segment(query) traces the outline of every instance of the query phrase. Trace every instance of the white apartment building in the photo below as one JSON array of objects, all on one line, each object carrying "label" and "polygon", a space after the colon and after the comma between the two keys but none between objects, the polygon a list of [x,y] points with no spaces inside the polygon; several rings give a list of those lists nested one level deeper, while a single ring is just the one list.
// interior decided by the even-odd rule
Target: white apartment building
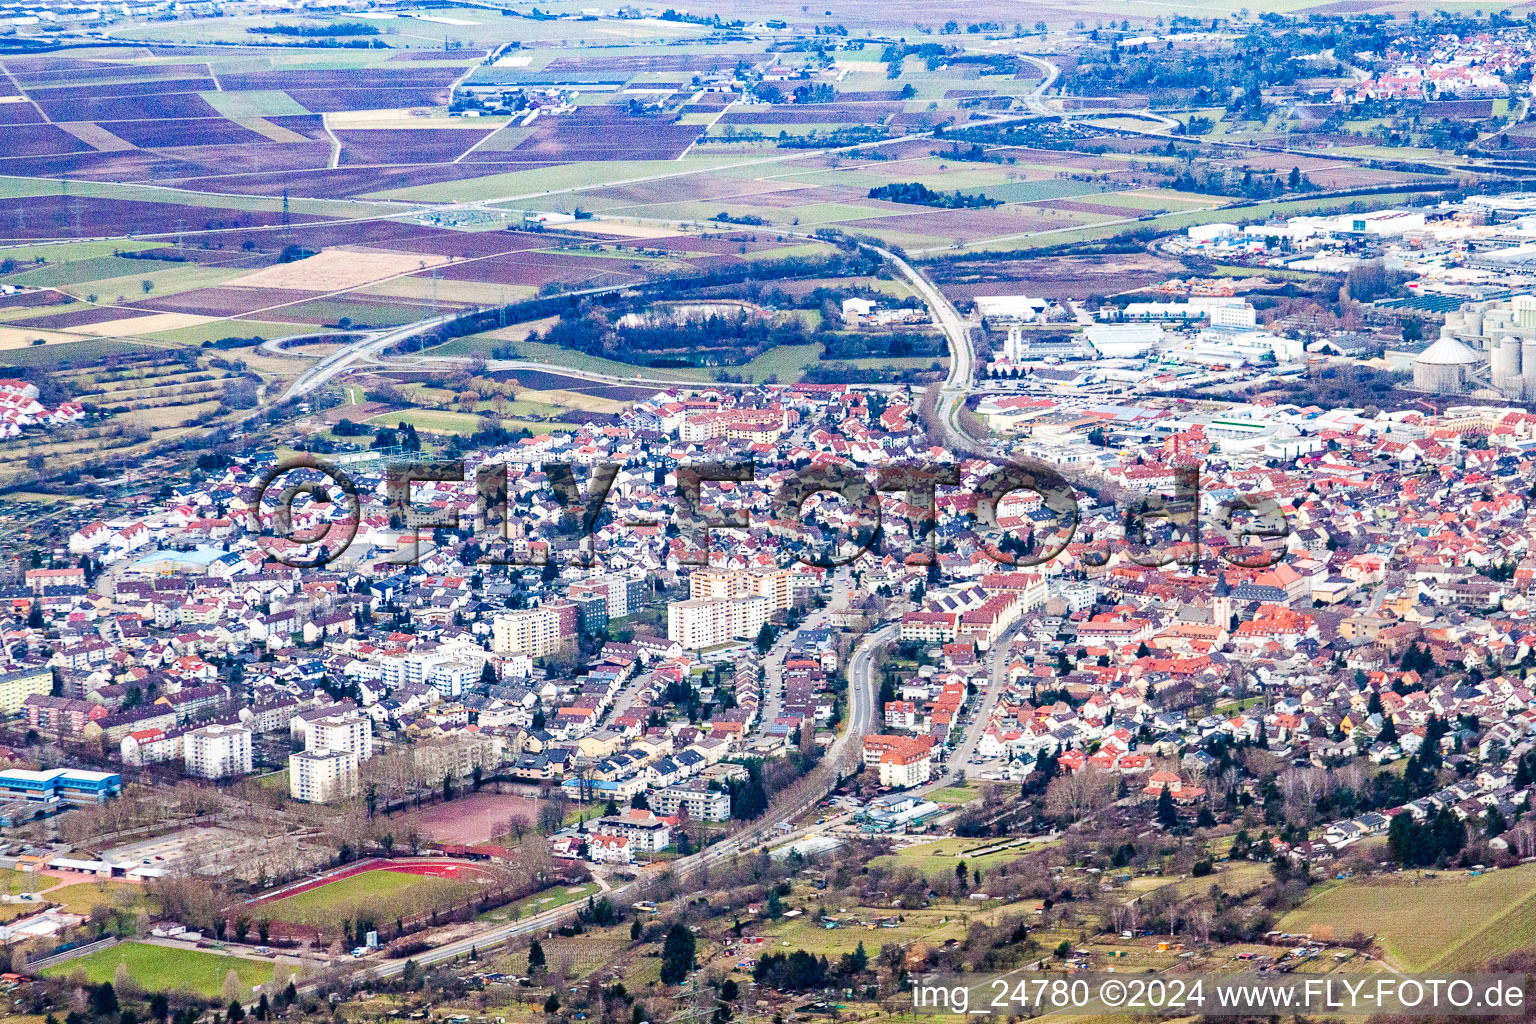
[{"label": "white apartment building", "polygon": [[606,601],[608,618],[613,619],[623,618],[640,611],[650,584],[642,573],[631,571],[602,574],[583,580],[570,588],[570,595],[586,594],[601,595]]},{"label": "white apartment building", "polygon": [[185,733],[182,739],[185,769],[188,774],[210,779],[242,776],[252,771],[252,733],[249,728],[239,725],[211,725]]},{"label": "white apartment building", "polygon": [[498,654],[523,653],[532,658],[546,657],[559,651],[561,644],[559,615],[554,609],[540,608],[499,614],[494,618],[492,628],[492,650]]},{"label": "white apartment building", "polygon": [[791,606],[793,570],[786,568],[758,568],[745,571],[707,567],[693,571],[689,576],[690,600],[731,599],[755,596],[769,600],[771,612],[785,611]]},{"label": "white apartment building", "polygon": [[288,765],[289,771],[290,797],[294,800],[312,803],[327,803],[356,796],[359,789],[358,757],[351,750],[308,750],[291,754]]},{"label": "white apartment building", "polygon": [[656,814],[666,816],[674,815],[680,806],[685,808],[690,818],[703,821],[721,821],[730,817],[730,796],[725,791],[708,789],[696,781],[693,783],[658,789],[648,795],[648,801]]},{"label": "white apartment building", "polygon": [[451,699],[456,698],[478,683],[485,662],[472,660],[461,656],[447,659],[437,662],[427,680],[427,684],[435,688],[444,698]]},{"label": "white apartment building", "polygon": [[390,688],[411,684],[420,684],[434,687],[446,698],[455,698],[478,682],[485,660],[485,651],[476,647],[449,646],[388,656],[380,661],[380,680]]},{"label": "white apartment building", "polygon": [[1255,329],[1257,324],[1255,307],[1246,302],[1213,306],[1209,312],[1212,327],[1238,329]]},{"label": "white apartment building", "polygon": [[771,614],[769,599],[757,596],[735,598],[708,598],[669,603],[668,608],[668,639],[677,642],[687,649],[697,650],[722,644],[734,639],[755,639],[762,627],[768,623]]},{"label": "white apartment building", "polygon": [[133,767],[143,767],[151,764],[171,762],[182,758],[182,733],[168,734],[158,727],[128,733],[120,742],[119,751],[125,765]]},{"label": "white apartment building", "polygon": [[671,843],[670,827],[664,820],[648,810],[631,809],[621,814],[599,819],[594,831],[599,835],[622,836],[629,839],[633,851],[643,853],[657,853],[666,849]]},{"label": "white apartment building", "polygon": [[929,752],[925,750],[906,749],[885,751],[880,757],[879,766],[880,785],[894,789],[903,789],[927,783],[931,777],[931,763]]},{"label": "white apartment building", "polygon": [[351,711],[342,714],[315,719],[309,723],[306,732],[305,743],[307,752],[330,751],[344,751],[352,753],[358,761],[364,761],[372,756],[373,723],[370,717],[358,711]]}]

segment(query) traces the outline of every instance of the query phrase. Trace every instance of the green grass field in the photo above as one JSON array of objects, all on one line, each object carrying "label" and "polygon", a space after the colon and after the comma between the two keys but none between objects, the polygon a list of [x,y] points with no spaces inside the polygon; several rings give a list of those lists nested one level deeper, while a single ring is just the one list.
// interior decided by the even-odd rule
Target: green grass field
[{"label": "green grass field", "polygon": [[1030,849],[1029,845],[1013,846],[996,852],[974,855],[968,851],[993,849],[1008,840],[966,839],[947,839],[907,846],[893,854],[872,859],[870,863],[888,866],[915,868],[933,876],[955,873],[958,864],[963,861],[968,869],[985,869],[1017,859]]},{"label": "green grass field", "polygon": [[659,368],[643,367],[593,356],[547,344],[521,342],[513,344],[518,358],[544,362],[554,365],[623,377],[636,376],[658,379],[685,381],[706,381],[716,379],[718,374],[726,373],[759,383],[772,374],[781,382],[791,382],[798,379],[805,369],[817,361],[821,350],[821,345],[777,346],[743,365],[717,368]]},{"label": "green grass field", "polygon": [[59,904],[70,913],[89,915],[93,907],[99,905],[115,906],[121,898],[137,901],[145,896],[146,890],[142,885],[124,881],[108,881],[103,883],[87,882],[63,887],[49,892],[46,898],[50,901]]},{"label": "green grass field", "polygon": [[1217,223],[1259,222],[1272,217],[1286,217],[1326,213],[1353,207],[1371,210],[1397,205],[1414,197],[1416,193],[1393,192],[1368,195],[1264,202],[1248,206],[1176,212],[1145,220],[1091,225],[1064,231],[1037,232],[999,237],[967,246],[976,250],[1020,250],[1101,240],[1138,230],[1153,224],[1159,232],[1179,231],[1196,224]]},{"label": "green grass field", "polygon": [[[691,156],[684,161],[590,161],[463,179],[456,181],[386,190],[361,197],[427,202],[486,200],[517,201],[511,197],[523,197],[556,190],[570,190],[633,180],[679,176],[679,197],[688,197],[687,172],[734,162],[739,162],[740,158],[700,158]],[[572,206],[586,208],[578,197],[572,197]]]},{"label": "green grass field", "polygon": [[215,341],[227,337],[260,337],[264,339],[272,339],[316,332],[317,325],[237,319],[223,319],[203,324],[157,332],[150,337],[173,344],[199,346],[206,341]]},{"label": "green grass field", "polygon": [[[199,207],[232,210],[277,212],[282,209],[282,198],[201,192],[169,186],[126,185],[110,182],[71,180],[68,186],[68,195],[153,203],[166,203],[188,207],[186,229],[195,230],[203,223],[195,209]],[[296,198],[289,203],[291,212],[338,216],[381,215],[400,212],[387,206],[343,200]],[[62,195],[63,188],[58,178],[0,177],[0,198],[19,198]],[[138,247],[133,242],[123,243],[113,241],[108,243],[65,243],[69,246],[84,244],[105,244],[108,250]],[[41,248],[48,250],[61,247],[48,245]],[[147,222],[138,229],[148,230]],[[18,246],[15,248],[34,248],[38,246]]]},{"label": "green grass field", "polygon": [[273,975],[273,966],[260,961],[191,949],[174,948],[135,942],[125,942],[108,949],[46,968],[42,973],[54,977],[69,977],[82,971],[90,983],[99,984],[112,981],[119,963],[126,964],[130,974],[146,991],[191,991],[210,998],[219,997],[227,971],[234,969],[247,993],[252,987],[269,982]]},{"label": "green grass field", "polygon": [[508,922],[556,908],[588,897],[600,891],[600,886],[594,881],[577,886],[556,886],[480,915],[478,919],[484,921]]},{"label": "green grass field", "polygon": [[[0,891],[13,895],[34,891],[40,887],[39,881],[51,883],[52,879],[45,876],[40,879],[36,874],[9,869],[0,869]],[[9,921],[33,912],[40,907],[42,903],[9,903],[0,905],[0,921]]]},{"label": "green grass field", "polygon": [[294,923],[330,926],[356,913],[382,909],[383,905],[407,901],[429,904],[436,899],[448,900],[463,889],[464,884],[439,878],[388,870],[372,870],[335,881],[319,887],[259,906],[252,916],[269,917]]},{"label": "green grass field", "polygon": [[116,251],[137,251],[163,247],[171,244],[164,242],[150,242],[128,239],[115,239],[108,241],[87,241],[9,246],[0,248],[0,259],[13,259],[19,264],[33,263],[40,258],[50,264],[81,259],[111,255]]},{"label": "green grass field", "polygon": [[1463,873],[1440,873],[1434,878],[1414,873],[1330,884],[1279,921],[1280,930],[1341,938],[1359,932],[1376,936],[1389,960],[1403,970],[1460,969],[1487,963],[1490,959],[1536,945],[1536,865],[1527,865],[1473,877]]},{"label": "green grass field", "polygon": [[307,110],[286,93],[279,90],[248,90],[225,92],[206,92],[198,94],[226,118],[257,117],[307,114]]},{"label": "green grass field", "polygon": [[324,324],[334,324],[344,317],[359,325],[390,326],[412,322],[430,315],[430,311],[423,306],[382,302],[370,303],[359,303],[322,299],[281,307],[280,315],[285,315],[306,320],[315,320]]},{"label": "green grass field", "polygon": [[30,269],[23,270],[7,278],[8,282],[35,287],[55,287],[123,277],[140,271],[143,278],[154,278],[150,271],[162,270],[169,265],[151,261],[130,260],[108,253],[75,258],[56,259],[49,257],[47,262]]}]

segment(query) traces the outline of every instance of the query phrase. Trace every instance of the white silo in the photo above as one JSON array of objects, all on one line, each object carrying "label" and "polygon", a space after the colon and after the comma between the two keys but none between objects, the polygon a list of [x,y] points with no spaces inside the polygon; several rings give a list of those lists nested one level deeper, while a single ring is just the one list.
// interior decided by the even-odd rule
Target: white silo
[{"label": "white silo", "polygon": [[1519,338],[1509,335],[1504,335],[1495,340],[1491,356],[1491,372],[1493,386],[1507,397],[1519,397],[1522,389],[1521,372],[1521,343]]},{"label": "white silo", "polygon": [[[1441,338],[1414,358],[1413,371],[1415,386],[1419,390],[1452,395],[1464,391],[1474,369],[1483,363],[1483,358],[1447,332],[1442,330]],[[1536,355],[1532,363],[1536,366]]]},{"label": "white silo", "polygon": [[1521,378],[1523,383],[1522,396],[1528,398],[1536,395],[1536,337],[1527,337],[1522,343]]}]

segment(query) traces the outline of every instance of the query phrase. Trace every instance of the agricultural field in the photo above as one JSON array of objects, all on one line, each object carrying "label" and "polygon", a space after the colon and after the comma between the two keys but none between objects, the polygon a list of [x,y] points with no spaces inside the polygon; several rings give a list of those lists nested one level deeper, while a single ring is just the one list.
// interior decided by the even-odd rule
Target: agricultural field
[{"label": "agricultural field", "polygon": [[[374,426],[394,427],[400,424],[407,424],[422,432],[437,435],[470,437],[480,428],[481,417],[477,414],[423,409],[406,409],[378,414],[366,421]],[[560,431],[573,432],[580,424],[568,422],[523,419],[514,416],[500,418],[500,426],[509,430],[527,429],[536,434]]]},{"label": "agricultural field", "polygon": [[1279,927],[1289,932],[1310,932],[1320,938],[1346,938],[1358,932],[1375,937],[1390,963],[1405,971],[1470,969],[1512,952],[1529,949],[1536,940],[1536,864],[1475,875],[1462,872],[1421,873],[1413,872],[1328,884],[1280,921]]},{"label": "agricultural field", "polygon": [[92,417],[43,433],[29,433],[0,448],[0,479],[15,479],[43,464],[61,469],[88,465],[106,456],[121,458],[159,440],[222,420],[259,395],[259,385],[247,374],[203,351],[155,344],[100,340],[63,340],[56,343],[0,351],[0,364],[45,368],[74,401],[95,411]]},{"label": "agricultural field", "polygon": [[[716,368],[644,367],[595,356],[539,342],[523,342],[512,345],[512,358],[548,364],[553,368],[563,367],[629,379],[641,377],[650,380],[709,381],[724,373],[748,381],[761,382],[771,376],[785,382],[798,379],[805,369],[818,361],[821,350],[820,345],[778,346],[742,365]],[[487,354],[505,343],[488,335],[480,335],[481,344],[475,345],[475,335],[455,340],[456,348],[439,350],[444,354]]]},{"label": "agricultural field", "polygon": [[[119,353],[204,346],[230,337],[276,339],[335,327],[381,331],[451,313],[524,301],[541,294],[639,285],[663,278],[824,256],[836,249],[811,235],[821,229],[856,234],[938,264],[954,250],[1009,252],[1116,237],[1132,230],[1329,209],[1327,198],[1229,208],[1225,198],[1172,189],[1178,159],[1159,148],[1178,122],[1116,104],[1089,123],[1091,152],[1006,133],[970,152],[948,135],[1014,121],[1029,110],[1042,71],[1035,62],[901,60],[891,66],[874,46],[836,51],[840,75],[828,94],[798,97],[791,79],[751,100],[740,91],[704,91],[698,77],[798,69],[814,79],[816,58],[751,33],[723,41],[689,20],[512,17],[469,6],[350,15],[328,13],[122,24],[113,33],[144,48],[79,46],[61,54],[7,58],[0,152],[0,283],[25,290],[0,306],[0,365],[77,368]],[[732,367],[641,368],[496,332],[453,339],[432,355],[491,358],[513,340],[517,358],[633,379],[794,381],[828,361],[818,345],[783,344]],[[173,438],[224,421],[209,382],[162,388],[101,389],[121,427]],[[1234,173],[1302,170],[1321,188],[1387,186],[1415,175],[1341,160],[1227,149],[1217,162]],[[507,425],[556,430],[612,406],[549,394],[500,412]],[[316,347],[279,354],[241,348],[255,385],[272,394],[326,353]],[[396,414],[436,434],[463,433],[482,410],[428,404]],[[857,374],[943,370],[942,356],[838,359]],[[871,190],[894,182],[979,202],[957,209],[870,197]],[[1283,117],[1236,127],[1214,106],[1180,114],[1210,118],[1212,140],[1287,130]],[[29,438],[20,459],[75,459],[90,447]],[[498,90],[539,106],[474,109]],[[982,288],[945,284],[962,304]],[[1362,202],[1383,206],[1405,195],[1385,192]],[[1079,100],[1047,95],[1046,106],[1077,107]]]}]

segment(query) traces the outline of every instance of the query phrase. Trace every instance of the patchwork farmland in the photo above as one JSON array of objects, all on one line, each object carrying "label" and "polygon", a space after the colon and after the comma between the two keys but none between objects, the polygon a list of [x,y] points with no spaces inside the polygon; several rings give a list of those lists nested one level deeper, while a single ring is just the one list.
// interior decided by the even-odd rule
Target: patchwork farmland
[{"label": "patchwork farmland", "polygon": [[[1210,104],[1169,118],[1122,97],[1100,103],[1051,88],[1042,61],[979,30],[940,44],[896,46],[830,32],[836,44],[786,47],[775,29],[726,30],[682,17],[636,18],[571,12],[538,14],[449,5],[441,8],[163,21],[130,18],[113,27],[111,44],[82,39],[56,51],[0,54],[0,287],[0,364],[57,371],[87,410],[88,435],[28,437],[0,459],[0,485],[41,464],[73,471],[103,451],[127,456],[224,428],[285,391],[334,349],[275,343],[337,331],[388,332],[501,309],[495,320],[392,348],[388,360],[365,359],[352,390],[326,389],[321,406],[369,392],[370,426],[411,422],[443,445],[487,418],[486,403],[378,401],[415,369],[445,377],[494,360],[586,369],[613,382],[681,379],[929,381],[946,367],[943,345],[868,352],[819,307],[763,344],[621,357],[620,346],[551,342],[540,296],[644,290],[679,277],[718,282],[720,295],[761,280],[804,303],[806,279],[912,298],[890,275],[826,273],[855,235],[932,263],[932,275],[963,308],[1007,276],[987,263],[948,265],[948,257],[1122,236],[1146,225],[1247,217],[1179,176],[1190,150],[1169,149],[1179,132],[1212,121],[1210,161],[1230,175],[1282,176],[1294,165],[1316,189],[1416,187],[1440,173],[1438,155],[1396,165],[1259,147],[1284,125],[1240,126]],[[491,416],[509,429],[556,429],[613,413],[564,398],[526,400]],[[130,389],[115,373],[92,379],[112,358],[146,356],[182,371]],[[1044,290],[1071,280],[1043,263]],[[1071,48],[1052,57],[1063,75],[1075,68]]]}]

